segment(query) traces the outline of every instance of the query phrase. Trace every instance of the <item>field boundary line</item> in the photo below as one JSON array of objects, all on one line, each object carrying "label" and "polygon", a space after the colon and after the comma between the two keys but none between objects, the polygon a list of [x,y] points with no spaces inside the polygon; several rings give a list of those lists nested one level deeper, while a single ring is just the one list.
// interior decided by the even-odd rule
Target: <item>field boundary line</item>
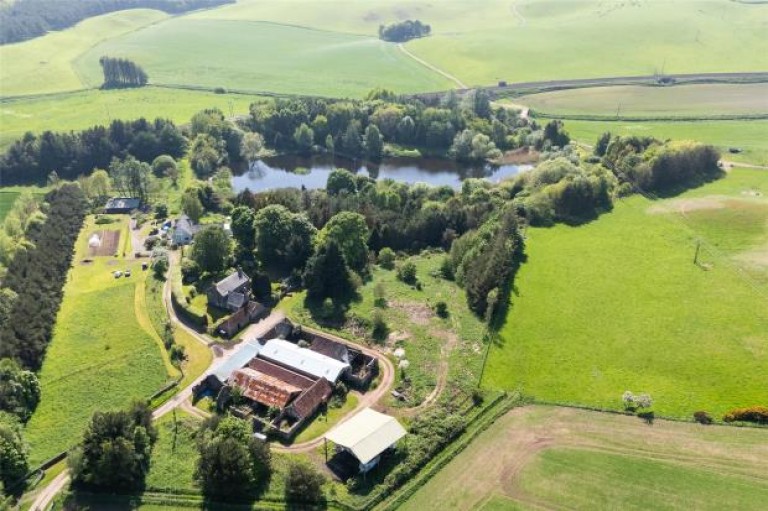
[{"label": "field boundary line", "polygon": [[768,119],[768,113],[746,114],[692,115],[694,116],[628,116],[618,115],[609,116],[585,114],[570,114],[566,113],[562,114],[538,111],[530,108],[529,113],[530,117],[536,118],[601,122],[687,122],[710,121],[735,121],[733,120],[743,121],[764,120]]},{"label": "field boundary line", "polygon": [[398,43],[397,46],[400,51],[418,63],[430,70],[439,74],[453,82],[457,85],[459,89],[468,89],[469,87],[456,77],[444,71],[432,64],[408,51],[405,47],[403,43]]}]

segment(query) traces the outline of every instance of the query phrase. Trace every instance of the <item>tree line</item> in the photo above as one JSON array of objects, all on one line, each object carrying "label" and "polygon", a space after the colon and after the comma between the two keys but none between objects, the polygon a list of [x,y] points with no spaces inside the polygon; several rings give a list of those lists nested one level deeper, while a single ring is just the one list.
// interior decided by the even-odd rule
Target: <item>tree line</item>
[{"label": "tree line", "polygon": [[78,132],[56,132],[46,131],[39,135],[28,132],[11,146],[0,158],[0,174],[4,185],[45,183],[52,172],[60,179],[73,180],[82,175],[89,175],[95,168],[107,168],[113,158],[132,156],[141,161],[151,162],[157,157],[164,154],[177,158],[185,154],[187,143],[180,130],[170,120],[158,119],[151,121],[141,118],[134,121],[113,120],[109,126],[97,126]]},{"label": "tree line", "polygon": [[87,204],[82,190],[75,184],[66,184],[48,193],[45,198],[46,222],[31,224],[26,235],[31,244],[17,251],[9,266],[0,291],[9,290],[11,300],[6,306],[8,312],[0,329],[0,358],[12,358],[24,368],[35,370],[39,369],[49,342],[63,294],[63,288],[73,255],[73,249],[87,210]]},{"label": "tree line", "polygon": [[104,79],[102,88],[106,89],[132,87],[140,87],[146,85],[148,77],[145,71],[137,64],[127,59],[121,58],[113,58],[106,56],[102,56],[99,61],[102,68]]},{"label": "tree line", "polygon": [[16,0],[12,2],[5,2],[0,9],[0,44],[8,44],[38,37],[52,30],[60,30],[70,27],[87,18],[121,10],[141,8],[157,9],[173,14],[231,3],[236,0],[57,0]]},{"label": "tree line", "polygon": [[424,24],[418,20],[407,20],[395,23],[388,25],[379,25],[379,37],[383,40],[391,42],[405,42],[412,39],[428,36],[431,32],[431,28],[429,24]]}]

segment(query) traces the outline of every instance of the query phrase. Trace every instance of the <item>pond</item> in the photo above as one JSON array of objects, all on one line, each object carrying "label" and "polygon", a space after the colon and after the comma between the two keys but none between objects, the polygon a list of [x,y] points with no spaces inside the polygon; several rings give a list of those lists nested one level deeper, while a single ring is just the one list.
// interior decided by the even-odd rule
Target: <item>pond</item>
[{"label": "pond", "polygon": [[494,182],[513,176],[532,167],[528,165],[465,165],[449,160],[438,158],[388,158],[377,164],[327,155],[308,157],[293,155],[282,155],[258,160],[233,177],[233,188],[236,193],[248,189],[255,192],[278,188],[292,187],[312,189],[325,188],[329,173],[335,168],[343,168],[378,179],[392,179],[396,181],[410,183],[421,182],[436,186],[446,185],[458,189],[465,178],[484,178]]}]

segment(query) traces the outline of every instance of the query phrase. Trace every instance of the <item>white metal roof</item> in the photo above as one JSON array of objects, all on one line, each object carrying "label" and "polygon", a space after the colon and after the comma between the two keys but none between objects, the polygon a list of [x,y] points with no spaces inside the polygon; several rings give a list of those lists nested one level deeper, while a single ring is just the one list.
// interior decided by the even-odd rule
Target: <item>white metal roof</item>
[{"label": "white metal roof", "polygon": [[273,339],[268,341],[260,351],[259,356],[318,378],[325,377],[330,383],[335,383],[343,371],[350,365],[308,349],[302,348],[295,344],[281,339]]},{"label": "white metal roof", "polygon": [[350,450],[361,463],[366,464],[406,435],[406,431],[394,417],[383,414],[367,407],[359,413],[330,431],[325,435],[326,439]]},{"label": "white metal roof", "polygon": [[235,370],[239,369],[247,365],[254,357],[258,355],[261,346],[255,339],[244,343],[235,349],[239,350],[217,368],[212,371],[212,374],[216,376],[221,382],[225,382]]}]

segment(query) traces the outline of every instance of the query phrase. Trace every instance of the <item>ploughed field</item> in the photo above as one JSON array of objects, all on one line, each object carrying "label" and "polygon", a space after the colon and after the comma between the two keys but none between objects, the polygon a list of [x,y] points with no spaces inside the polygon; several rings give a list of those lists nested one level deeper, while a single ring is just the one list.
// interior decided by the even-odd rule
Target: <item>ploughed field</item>
[{"label": "ploughed field", "polygon": [[[637,196],[617,202],[615,210],[580,228],[561,225],[548,229],[527,229],[527,250],[529,261],[520,268],[507,320],[496,343],[490,350],[482,385],[494,389],[517,389],[542,401],[579,404],[611,409],[622,408],[621,395],[626,390],[649,393],[654,399],[653,410],[657,415],[690,418],[695,411],[706,410],[719,419],[730,408],[765,404],[768,381],[768,229],[768,186],[764,170],[736,169],[724,179],[672,199],[653,201]],[[693,263],[698,240],[703,242],[697,265]]]},{"label": "ploughed field", "polygon": [[511,410],[484,432],[416,493],[402,508],[407,511],[423,509],[481,510],[576,509],[686,509],[717,510],[727,507],[754,510],[762,509],[768,496],[768,431],[762,429],[738,428],[658,421],[650,426],[636,418],[573,409],[542,406],[530,406]]}]

